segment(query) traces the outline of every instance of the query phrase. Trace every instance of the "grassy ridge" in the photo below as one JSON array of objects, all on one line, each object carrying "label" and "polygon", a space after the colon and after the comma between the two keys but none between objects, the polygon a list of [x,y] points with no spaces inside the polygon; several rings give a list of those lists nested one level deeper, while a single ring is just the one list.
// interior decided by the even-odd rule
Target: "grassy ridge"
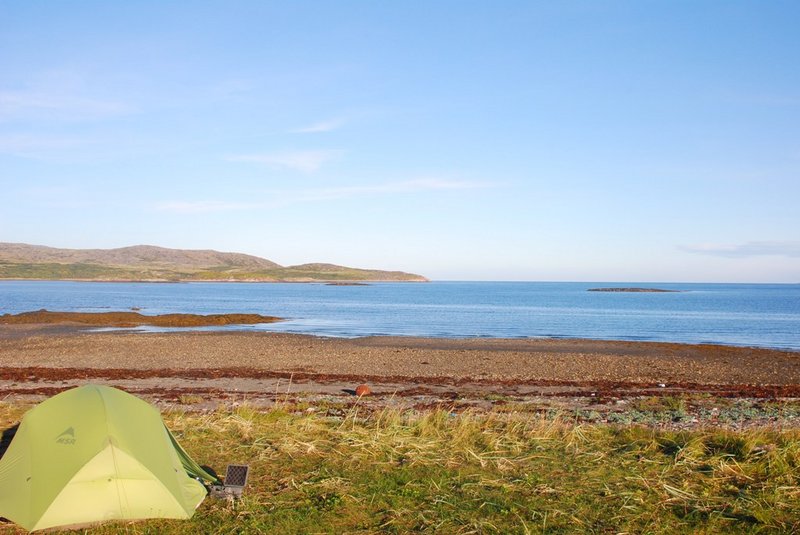
[{"label": "grassy ridge", "polygon": [[394,272],[374,270],[366,270],[351,268],[342,268],[334,270],[318,270],[299,267],[284,267],[267,270],[255,271],[226,271],[208,270],[195,273],[188,277],[197,280],[224,280],[228,279],[245,281],[246,280],[293,281],[362,281],[379,280],[388,281],[417,280],[416,276],[400,272]]},{"label": "grassy ridge", "polygon": [[93,264],[78,263],[74,264],[46,263],[6,263],[0,262],[0,278],[21,279],[45,279],[49,280],[56,279],[130,279],[134,277],[144,277],[145,273],[119,268],[115,268]]},{"label": "grassy ridge", "polygon": [[[661,431],[641,427],[577,424],[569,419],[518,413],[451,413],[443,409],[419,413],[389,409],[362,416],[357,405],[341,416],[321,415],[316,408],[287,407],[261,412],[246,406],[234,410],[208,413],[167,412],[165,421],[196,460],[222,470],[229,461],[251,464],[251,480],[245,499],[235,505],[207,499],[190,521],[151,521],[101,526],[97,533],[401,533],[414,532],[459,533],[720,533],[795,532],[800,529],[800,434],[796,431]],[[23,411],[18,407],[3,404],[0,409],[6,425],[15,422]]]},{"label": "grassy ridge", "polygon": [[421,277],[403,272],[391,271],[369,270],[334,266],[316,268],[303,266],[254,270],[246,270],[221,266],[204,269],[193,270],[120,267],[86,263],[65,264],[57,263],[18,263],[0,262],[0,279],[66,280],[135,280],[196,281],[226,280],[237,281],[264,281],[268,282],[289,281],[390,281],[425,280]]}]

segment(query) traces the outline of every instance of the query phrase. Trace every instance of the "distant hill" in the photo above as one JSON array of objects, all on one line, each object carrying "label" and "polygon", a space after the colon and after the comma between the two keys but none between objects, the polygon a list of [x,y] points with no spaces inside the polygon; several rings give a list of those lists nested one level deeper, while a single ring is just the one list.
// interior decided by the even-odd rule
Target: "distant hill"
[{"label": "distant hill", "polygon": [[360,269],[321,263],[316,263],[285,267],[266,259],[250,255],[209,250],[184,250],[142,245],[112,249],[64,249],[17,243],[0,243],[0,279],[79,280],[108,281],[241,281],[290,282],[343,281],[427,281],[423,276],[403,272]]}]

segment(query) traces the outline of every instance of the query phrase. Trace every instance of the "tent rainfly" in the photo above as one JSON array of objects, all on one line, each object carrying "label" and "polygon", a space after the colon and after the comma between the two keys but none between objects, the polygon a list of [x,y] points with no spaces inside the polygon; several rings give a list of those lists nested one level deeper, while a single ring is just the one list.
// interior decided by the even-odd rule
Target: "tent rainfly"
[{"label": "tent rainfly", "polygon": [[10,445],[0,461],[0,515],[29,530],[80,525],[115,519],[190,518],[207,494],[201,480],[218,484],[219,480],[205,471],[188,456],[165,426],[158,410],[139,398],[107,386],[87,385],[63,392],[41,403],[25,414]]}]

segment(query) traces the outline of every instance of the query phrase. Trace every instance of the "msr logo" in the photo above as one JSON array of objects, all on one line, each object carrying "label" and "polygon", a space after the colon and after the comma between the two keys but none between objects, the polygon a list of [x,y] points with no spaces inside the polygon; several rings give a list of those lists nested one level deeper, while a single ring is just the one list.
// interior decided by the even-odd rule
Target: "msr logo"
[{"label": "msr logo", "polygon": [[65,430],[56,438],[56,442],[60,444],[70,445],[74,445],[76,441],[75,436],[75,432],[73,428],[74,427],[70,427]]}]

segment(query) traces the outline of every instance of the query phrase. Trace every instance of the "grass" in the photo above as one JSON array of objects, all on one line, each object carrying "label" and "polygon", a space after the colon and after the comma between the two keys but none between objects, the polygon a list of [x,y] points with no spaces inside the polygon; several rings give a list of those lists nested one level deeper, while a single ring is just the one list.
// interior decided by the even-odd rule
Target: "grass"
[{"label": "grass", "polygon": [[[759,429],[743,431],[716,430],[668,431],[631,425],[580,424],[570,415],[540,415],[532,413],[423,411],[387,409],[367,414],[357,403],[339,418],[317,412],[290,412],[288,405],[261,411],[248,406],[213,412],[191,412],[178,408],[167,412],[164,419],[193,458],[222,472],[227,463],[249,463],[252,469],[244,500],[234,503],[207,499],[190,521],[149,521],[99,526],[92,533],[483,533],[772,533],[800,531],[800,432]],[[6,427],[18,421],[23,411],[19,406],[0,404],[0,414]],[[683,407],[667,400],[667,409],[677,411]]]},{"label": "grass", "polygon": [[297,267],[285,267],[256,271],[226,270],[217,270],[211,269],[195,273],[190,276],[194,280],[260,280],[283,281],[359,281],[382,280],[413,280],[415,276],[400,272],[394,272],[341,267],[334,269],[320,269]]},{"label": "grass", "polygon": [[126,279],[142,277],[144,274],[124,269],[85,263],[64,264],[54,263],[8,263],[0,262],[0,278],[41,279]]},{"label": "grass", "polygon": [[185,269],[126,267],[117,267],[86,263],[61,264],[57,263],[12,263],[0,261],[0,279],[35,279],[40,280],[63,279],[92,280],[165,280],[176,281],[229,280],[246,281],[250,280],[273,281],[329,281],[414,280],[416,276],[401,272],[370,270],[333,266],[328,267],[315,265],[308,267],[283,267],[253,271],[247,271],[240,268],[221,266],[205,269]]}]

